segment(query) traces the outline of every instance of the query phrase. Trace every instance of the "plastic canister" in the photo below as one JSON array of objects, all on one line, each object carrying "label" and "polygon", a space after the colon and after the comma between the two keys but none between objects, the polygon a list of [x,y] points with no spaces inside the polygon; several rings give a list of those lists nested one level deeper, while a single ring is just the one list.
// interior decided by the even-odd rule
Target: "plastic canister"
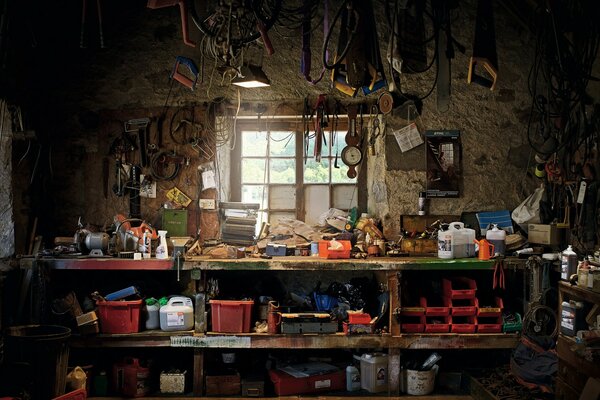
[{"label": "plastic canister", "polygon": [[506,232],[503,230],[498,228],[497,224],[493,224],[493,228],[487,230],[486,235],[486,240],[491,243],[494,247],[495,254],[503,255],[505,254],[506,238]]},{"label": "plastic canister", "polygon": [[440,231],[438,234],[438,258],[463,258],[475,256],[475,246],[474,242],[475,238],[475,232],[473,229],[465,228],[463,222],[452,222],[446,231]]},{"label": "plastic canister", "polygon": [[142,397],[148,394],[150,390],[150,372],[149,368],[140,365],[139,359],[135,358],[127,358],[113,365],[113,389],[119,394],[131,397]]},{"label": "plastic canister", "polygon": [[346,391],[356,391],[361,389],[361,384],[360,371],[354,365],[350,365],[346,367]]},{"label": "plastic canister", "polygon": [[144,310],[145,322],[145,327],[147,330],[158,329],[160,328],[160,319],[159,314],[160,306],[158,301],[154,298],[149,298],[145,300]]},{"label": "plastic canister", "polygon": [[383,392],[388,390],[388,355],[381,353],[368,353],[362,355],[360,359],[361,388],[373,393]]},{"label": "plastic canister", "polygon": [[166,305],[162,306],[159,311],[160,315],[160,329],[166,331],[174,331],[189,330],[193,328],[194,324],[194,317],[193,304],[190,298],[182,296],[174,296],[169,299]]},{"label": "plastic canister", "polygon": [[571,245],[568,245],[568,248],[561,253],[561,279],[567,281],[569,280],[572,275],[577,273],[577,267],[578,263],[577,258],[577,254],[573,250]]}]

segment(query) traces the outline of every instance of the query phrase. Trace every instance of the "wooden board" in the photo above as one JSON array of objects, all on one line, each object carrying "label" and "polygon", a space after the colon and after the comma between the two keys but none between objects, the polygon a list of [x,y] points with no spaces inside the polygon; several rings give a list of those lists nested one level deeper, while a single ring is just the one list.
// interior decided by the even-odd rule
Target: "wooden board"
[{"label": "wooden board", "polygon": [[437,239],[415,239],[403,238],[401,241],[401,248],[402,252],[410,253],[408,255],[428,255],[433,256],[437,254]]}]

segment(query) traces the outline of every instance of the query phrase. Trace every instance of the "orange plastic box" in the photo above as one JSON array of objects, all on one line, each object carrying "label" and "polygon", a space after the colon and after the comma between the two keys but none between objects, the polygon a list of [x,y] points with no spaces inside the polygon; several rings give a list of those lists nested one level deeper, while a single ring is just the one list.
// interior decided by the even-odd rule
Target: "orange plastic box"
[{"label": "orange plastic box", "polygon": [[339,240],[338,242],[342,244],[343,248],[342,250],[328,250],[329,245],[330,241],[322,240],[319,243],[319,258],[338,259],[346,259],[350,258],[350,254],[352,246],[350,241],[346,240]]},{"label": "orange plastic box", "polygon": [[140,313],[142,305],[142,300],[135,300],[131,301],[97,301],[98,315],[100,323],[100,329],[102,333],[132,333],[139,332],[140,323]]},{"label": "orange plastic box", "polygon": [[452,300],[457,299],[471,299],[475,298],[476,290],[477,288],[475,280],[469,278],[463,277],[457,277],[449,279],[444,278],[442,282],[443,286],[443,290],[444,296]]},{"label": "orange plastic box", "polygon": [[211,310],[212,331],[216,332],[231,333],[239,333],[250,332],[251,328],[252,308],[254,304],[253,300],[242,301],[230,300],[210,300]]},{"label": "orange plastic box", "polygon": [[476,298],[477,310],[477,316],[482,317],[498,317],[502,315],[503,305],[502,298],[498,297],[494,297],[494,305],[487,306],[482,304],[480,300]]}]

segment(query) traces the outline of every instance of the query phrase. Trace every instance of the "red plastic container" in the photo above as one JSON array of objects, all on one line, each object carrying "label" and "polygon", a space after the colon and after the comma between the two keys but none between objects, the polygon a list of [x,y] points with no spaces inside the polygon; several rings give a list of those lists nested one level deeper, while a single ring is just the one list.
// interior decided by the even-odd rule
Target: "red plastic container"
[{"label": "red plastic container", "polygon": [[400,329],[401,327],[401,332],[406,333],[423,333],[425,330],[425,318],[424,314],[419,316],[402,316],[401,320]]},{"label": "red plastic container", "polygon": [[87,399],[86,389],[77,389],[79,390],[72,391],[61,396],[53,398],[52,400],[83,400]]},{"label": "red plastic container", "polygon": [[121,361],[114,364],[113,367],[113,378],[112,382],[113,390],[119,394],[131,397],[142,397],[147,395],[150,391],[150,369],[141,365],[139,359],[135,358],[126,358]]},{"label": "red plastic container", "polygon": [[451,308],[451,316],[475,316],[477,312],[476,300],[478,300],[474,298],[472,299],[460,299],[450,300]]},{"label": "red plastic container", "polygon": [[473,314],[473,316],[451,317],[451,327],[450,331],[454,333],[475,333],[477,328],[476,318]]},{"label": "red plastic container", "polygon": [[326,374],[297,378],[282,371],[276,370],[268,370],[269,376],[274,386],[275,392],[278,396],[305,394],[328,391],[341,390],[345,390],[345,372],[342,370]]},{"label": "red plastic container", "polygon": [[448,333],[450,330],[451,318],[449,315],[444,317],[426,317],[425,332],[428,333]]},{"label": "red plastic container", "polygon": [[425,306],[426,307],[425,314],[427,316],[446,316],[450,315],[450,300],[446,298],[442,298],[441,304],[436,304],[432,303],[431,299],[426,299]]},{"label": "red plastic container", "polygon": [[242,301],[230,300],[210,300],[211,310],[212,331],[216,332],[231,333],[241,333],[250,332],[251,328],[252,310],[254,304],[253,300]]},{"label": "red plastic container", "polygon": [[132,333],[139,332],[140,323],[140,313],[142,305],[142,300],[135,300],[131,301],[96,301],[101,333]]},{"label": "red plastic container", "polygon": [[494,297],[494,306],[488,306],[484,305],[482,308],[482,304],[479,299],[475,299],[477,306],[477,316],[482,317],[498,317],[502,315],[503,305],[502,298],[498,297]]},{"label": "red plastic container", "polygon": [[502,333],[503,324],[502,315],[497,317],[476,317],[477,325],[477,333]]},{"label": "red plastic container", "polygon": [[349,259],[351,251],[352,246],[350,240],[339,240],[338,242],[342,244],[343,248],[342,250],[328,250],[329,244],[331,242],[322,240],[323,241],[319,241],[319,258],[338,259]]},{"label": "red plastic container", "polygon": [[452,300],[457,299],[471,299],[475,298],[476,290],[477,288],[475,280],[463,277],[458,277],[450,279],[444,278],[442,283],[443,287],[444,296]]}]

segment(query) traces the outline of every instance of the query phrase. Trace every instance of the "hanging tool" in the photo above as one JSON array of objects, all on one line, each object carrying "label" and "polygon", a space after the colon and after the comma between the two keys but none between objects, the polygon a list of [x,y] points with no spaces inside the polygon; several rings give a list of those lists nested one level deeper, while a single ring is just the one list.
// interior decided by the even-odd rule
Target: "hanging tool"
[{"label": "hanging tool", "polygon": [[129,120],[124,123],[125,132],[137,132],[138,140],[138,145],[137,147],[140,153],[140,160],[143,167],[148,167],[148,155],[147,150],[148,136],[148,132],[147,128],[150,122],[150,118],[142,118],[140,119],[135,119]]},{"label": "hanging tool", "polygon": [[[181,56],[176,56],[176,62],[172,71],[170,78],[176,80],[193,91],[195,88],[198,78],[199,74],[199,70],[194,61],[189,58]],[[188,77],[180,72],[179,68],[181,64],[187,66],[189,70],[195,78],[193,80]]]},{"label": "hanging tool", "polygon": [[184,0],[148,0],[147,8],[154,9],[158,9],[172,6],[179,5],[180,11],[180,16],[182,25],[183,43],[191,47],[195,47],[195,43],[189,38],[188,23],[188,13],[186,3]]},{"label": "hanging tool", "polygon": [[317,99],[315,107],[315,115],[316,115],[314,127],[315,129],[315,140],[314,151],[315,161],[320,163],[321,159],[322,148],[322,144],[325,143],[326,145],[326,139],[324,133],[324,128],[328,126],[328,115],[326,101],[326,94],[320,94]]},{"label": "hanging tool", "polygon": [[331,129],[332,149],[335,143],[336,152],[334,162],[334,168],[339,169],[338,161],[339,145],[339,139],[337,135],[338,124],[339,120],[340,103],[336,99],[335,103],[333,115],[333,119]]},{"label": "hanging tool", "polygon": [[[85,29],[87,9],[87,0],[82,0],[82,13],[81,18],[80,41],[80,48],[86,48],[85,41]],[[100,48],[105,48],[104,44],[103,33],[102,21],[101,0],[96,0],[98,19],[99,26],[98,27],[99,34]]]},{"label": "hanging tool", "polygon": [[504,290],[505,288],[504,263],[503,265],[503,259],[497,259],[495,262],[494,266],[493,277],[493,289],[499,289]]},{"label": "hanging tool", "polygon": [[371,119],[371,132],[369,138],[369,154],[375,157],[376,153],[375,146],[377,138],[381,136],[381,131],[379,117],[379,111],[377,105],[373,105],[371,109],[372,118]]},{"label": "hanging tool", "polygon": [[[493,90],[495,89],[498,73],[498,67],[493,10],[493,0],[479,0],[478,2],[473,49],[473,53],[470,59],[467,83],[475,83]],[[475,73],[475,68],[478,63],[481,64],[491,77],[491,80]]]}]

